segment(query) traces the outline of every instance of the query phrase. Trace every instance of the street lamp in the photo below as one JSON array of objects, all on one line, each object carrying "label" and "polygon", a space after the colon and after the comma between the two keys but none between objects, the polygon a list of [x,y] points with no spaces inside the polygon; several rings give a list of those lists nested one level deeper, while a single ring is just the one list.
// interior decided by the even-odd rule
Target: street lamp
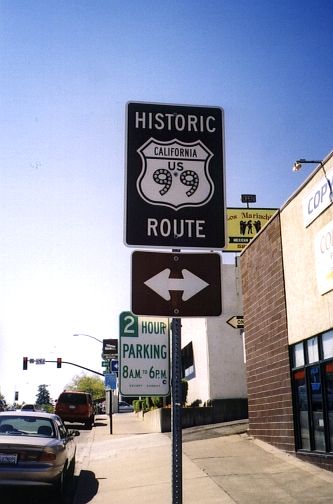
[{"label": "street lamp", "polygon": [[293,166],[292,170],[295,172],[299,171],[301,169],[303,164],[319,164],[323,167],[322,162],[321,160],[307,160],[302,158],[298,160],[293,164]]},{"label": "street lamp", "polygon": [[327,176],[327,174],[323,163],[322,160],[308,160],[301,158],[294,163],[292,169],[294,172],[298,172],[302,167],[303,164],[318,164],[323,170],[325,178],[329,188],[330,194],[330,201],[333,202],[333,190],[331,182]]},{"label": "street lamp", "polygon": [[73,334],[73,337],[83,336],[88,337],[97,341],[98,341],[98,342],[103,344],[103,341],[93,336],[83,333],[77,333]]}]

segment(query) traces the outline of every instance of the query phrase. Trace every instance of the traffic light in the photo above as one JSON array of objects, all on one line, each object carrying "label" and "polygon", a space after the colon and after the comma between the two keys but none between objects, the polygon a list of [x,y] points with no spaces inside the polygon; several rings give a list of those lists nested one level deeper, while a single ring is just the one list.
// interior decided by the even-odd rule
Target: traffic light
[{"label": "traffic light", "polygon": [[57,358],[57,368],[61,368],[62,366],[62,359],[61,358]]},{"label": "traffic light", "polygon": [[23,370],[27,370],[28,366],[28,357],[23,357]]}]

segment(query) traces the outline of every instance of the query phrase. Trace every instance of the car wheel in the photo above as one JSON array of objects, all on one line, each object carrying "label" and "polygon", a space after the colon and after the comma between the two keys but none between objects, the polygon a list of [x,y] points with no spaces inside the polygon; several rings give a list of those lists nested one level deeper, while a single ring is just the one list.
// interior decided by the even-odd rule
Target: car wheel
[{"label": "car wheel", "polygon": [[55,483],[54,491],[55,495],[59,500],[59,502],[63,502],[64,496],[65,483],[66,475],[66,469],[64,468],[56,484]]},{"label": "car wheel", "polygon": [[69,466],[69,467],[66,478],[71,482],[74,477],[75,468],[76,458],[76,454],[74,454],[74,455]]},{"label": "car wheel", "polygon": [[93,425],[93,422],[90,418],[85,424],[86,428],[90,430],[91,430]]},{"label": "car wheel", "polygon": [[72,501],[72,495],[74,486],[75,455],[69,466],[64,468],[58,481],[55,487],[55,496],[57,500],[56,502],[60,504],[67,504]]}]

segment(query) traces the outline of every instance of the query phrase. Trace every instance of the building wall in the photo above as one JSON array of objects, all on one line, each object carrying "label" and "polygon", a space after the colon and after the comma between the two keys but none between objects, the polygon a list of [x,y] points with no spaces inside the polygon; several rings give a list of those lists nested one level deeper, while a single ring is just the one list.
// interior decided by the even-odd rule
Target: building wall
[{"label": "building wall", "polygon": [[[323,169],[319,169],[303,188],[281,210],[281,225],[286,292],[286,301],[288,317],[288,332],[289,344],[295,343],[333,327],[333,290],[324,294],[320,292],[317,272],[318,262],[324,262],[324,258],[318,257],[318,247],[317,238],[324,227],[332,223],[332,254],[333,252],[333,206],[324,209],[322,213],[312,222],[306,226],[303,215],[306,211],[308,196],[316,193],[316,187],[323,187],[325,180]],[[333,172],[330,168],[333,164],[333,157],[329,162],[326,169],[329,176],[333,177]]]},{"label": "building wall", "polygon": [[182,318],[182,348],[192,341],[195,370],[195,378],[189,380],[189,386],[188,390],[187,403],[190,404],[198,399],[200,399],[203,403],[209,399],[209,387],[210,381],[209,377],[208,354],[207,328],[206,319],[202,318]]},{"label": "building wall", "polygon": [[188,381],[188,404],[199,399],[204,403],[209,400],[219,399],[240,398],[247,398],[246,375],[246,370],[244,361],[243,342],[239,329],[232,328],[226,321],[235,315],[242,315],[242,301],[240,289],[239,268],[229,264],[222,264],[222,315],[218,317],[210,317],[206,319],[196,318],[182,318],[182,348],[192,341],[195,366],[195,377]]},{"label": "building wall", "polygon": [[249,419],[250,432],[253,436],[287,451],[295,451],[288,341],[285,298],[280,223],[280,216],[278,212],[268,223],[260,234],[256,236],[241,255],[241,266],[246,348]]},{"label": "building wall", "polygon": [[243,315],[242,298],[240,284],[240,277],[239,267],[225,263],[222,267],[222,315],[219,317],[212,317],[207,319],[208,351],[209,367],[212,371],[210,375],[210,399],[231,398],[247,398],[246,373],[244,354],[243,339],[240,329],[235,329],[228,324],[227,320],[236,315]]}]

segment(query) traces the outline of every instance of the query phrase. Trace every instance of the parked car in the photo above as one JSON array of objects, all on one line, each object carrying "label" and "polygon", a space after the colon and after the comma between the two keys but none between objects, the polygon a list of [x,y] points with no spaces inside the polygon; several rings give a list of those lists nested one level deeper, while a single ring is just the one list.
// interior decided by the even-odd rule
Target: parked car
[{"label": "parked car", "polygon": [[55,412],[63,421],[72,422],[84,423],[87,428],[91,429],[94,422],[94,407],[91,395],[90,393],[73,391],[65,391],[60,394],[56,404]]},{"label": "parked car", "polygon": [[124,401],[119,401],[118,406],[118,412],[133,412],[134,410],[133,406],[128,403]]},{"label": "parked car", "polygon": [[21,411],[37,411],[37,409],[35,405],[31,404],[25,404],[21,407]]},{"label": "parked car", "polygon": [[62,495],[66,484],[73,477],[74,473],[76,446],[75,436],[80,435],[79,431],[67,430],[60,418],[54,414],[40,412],[14,411],[0,413],[0,486],[49,486],[54,488],[58,494]]}]

